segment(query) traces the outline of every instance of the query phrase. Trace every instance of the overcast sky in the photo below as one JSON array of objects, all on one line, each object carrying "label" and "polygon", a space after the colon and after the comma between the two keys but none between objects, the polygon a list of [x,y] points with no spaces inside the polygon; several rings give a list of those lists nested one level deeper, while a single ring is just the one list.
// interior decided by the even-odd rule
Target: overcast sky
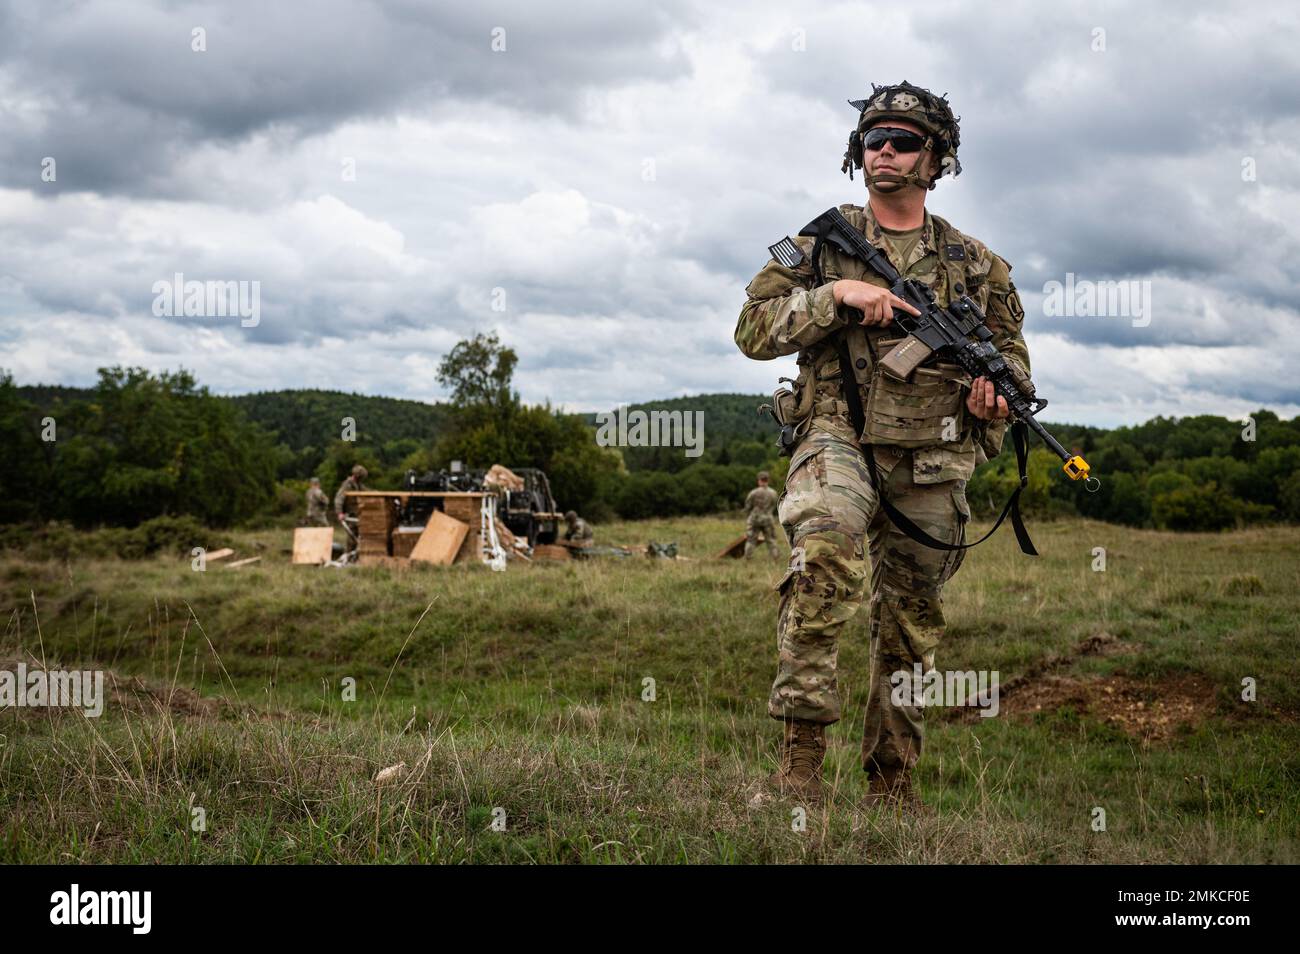
[{"label": "overcast sky", "polygon": [[[765,248],[834,204],[867,198],[838,168],[855,114],[845,101],[902,78],[948,95],[962,122],[962,176],[942,179],[927,206],[1008,259],[1026,308],[1025,332],[1047,420],[1113,425],[1168,414],[1300,413],[1300,32],[1295,4],[1097,3],[799,3],[417,2],[0,2],[0,363],[21,383],[90,384],[104,364],[189,369],[220,394],[307,386],[436,401],[436,364],[456,340],[493,329],[520,354],[516,383],[525,400],[584,410],[705,392],[769,392],[794,361],[752,362],[731,340],[745,285],[769,257]],[[185,279],[259,282],[260,318],[154,316],[155,282]],[[1079,282],[1150,281],[1148,318],[1046,315],[1044,287],[1070,274]]]}]

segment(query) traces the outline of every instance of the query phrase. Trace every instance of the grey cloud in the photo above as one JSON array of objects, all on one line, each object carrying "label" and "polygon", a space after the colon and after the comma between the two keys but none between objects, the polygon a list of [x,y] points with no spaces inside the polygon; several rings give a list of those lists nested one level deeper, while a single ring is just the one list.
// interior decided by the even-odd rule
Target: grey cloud
[{"label": "grey cloud", "polygon": [[[691,23],[693,13],[679,2],[622,8],[585,0],[551,8],[527,2],[474,4],[377,4],[343,0],[300,5],[242,0],[232,4],[116,5],[25,3],[9,13],[10,34],[26,38],[0,48],[0,78],[30,100],[57,104],[37,117],[21,110],[0,117],[9,133],[0,143],[0,184],[34,188],[41,156],[52,155],[60,162],[60,176],[47,190],[79,189],[136,195],[184,195],[192,185],[171,179],[171,168],[196,144],[210,140],[234,142],[257,131],[280,128],[299,136],[327,129],[350,118],[485,102],[578,118],[584,90],[645,80],[668,81],[683,74],[687,64],[666,42],[672,32]],[[206,29],[206,52],[191,50],[191,29]],[[505,51],[494,52],[490,46],[495,28],[504,29]]]},{"label": "grey cloud", "polygon": [[[772,89],[800,89],[819,115],[877,84],[907,79],[949,95],[957,113],[963,115],[963,188],[977,188],[978,221],[958,224],[977,236],[1000,236],[989,244],[1017,264],[1032,254],[1049,260],[1049,270],[1099,273],[1107,278],[1155,273],[1221,278],[1258,294],[1249,279],[1237,284],[1239,257],[1208,240],[1253,250],[1262,224],[1231,209],[1243,196],[1238,164],[1240,156],[1276,149],[1300,109],[1300,66],[1291,51],[1299,32],[1295,13],[1278,10],[1250,17],[1210,4],[1048,8],[1025,2],[1002,5],[994,16],[977,4],[940,3],[918,7],[890,47],[880,50],[864,39],[867,30],[844,29],[845,7],[807,16],[808,53],[793,53],[783,38],[761,59]],[[1106,29],[1106,51],[1094,52],[1090,46],[1094,26]],[[1291,161],[1275,177],[1294,186],[1300,175]],[[1186,163],[1191,156],[1220,159],[1219,178],[1209,162]],[[1192,194],[1209,191],[1211,203],[1189,202]],[[834,112],[846,135],[853,118]],[[862,67],[864,45],[878,55]],[[1290,274],[1285,285],[1293,289],[1300,275]],[[1028,276],[1038,282],[1051,276],[1045,271]],[[1233,227],[1223,229],[1225,211]]]},{"label": "grey cloud", "polygon": [[[1219,348],[1276,341],[1267,355],[1286,363],[1299,300],[1300,67],[1294,60],[1297,15],[1274,3],[1240,19],[1207,4],[1098,5],[1060,10],[1029,2],[989,8],[942,2],[898,10],[848,3],[796,8],[774,2],[751,15],[688,2],[627,8],[596,3],[456,6],[331,0],[327,3],[102,5],[24,2],[0,9],[0,182],[36,195],[36,210],[0,191],[0,336],[20,370],[81,380],[96,357],[145,356],[172,367],[178,354],[213,387],[294,386],[348,369],[359,388],[430,397],[429,375],[394,376],[394,361],[431,362],[458,337],[499,326],[520,352],[523,393],[589,408],[689,391],[769,390],[791,362],[751,363],[730,342],[745,284],[767,259],[766,247],[833,203],[866,200],[863,184],[837,172],[853,113],[844,100],[901,77],[949,94],[963,121],[963,177],[941,182],[928,206],[1009,259],[1026,302],[1030,348],[1054,408],[1093,420],[1179,405],[1166,386],[1174,351],[1135,367],[1130,348],[1176,346],[1188,369],[1173,378],[1218,400],[1295,401],[1280,375],[1220,361]],[[259,328],[149,318],[150,283],[176,269],[193,278],[261,278],[264,317]],[[1069,272],[1088,280],[1151,279],[1156,297],[1152,324],[1143,330],[1122,319],[1045,319],[1041,286]],[[53,316],[63,336],[82,328],[87,342],[38,341],[31,316]],[[362,176],[350,186],[338,182],[338,150],[356,151]],[[38,182],[41,156],[59,159],[58,183]],[[207,27],[209,52],[190,52],[189,29]],[[505,27],[508,53],[490,53],[489,30]],[[1258,159],[1259,182],[1241,182],[1240,159]],[[1092,27],[1107,28],[1108,51],[1088,50]],[[508,289],[509,311],[492,312],[490,291]],[[644,156],[658,159],[657,182],[640,181]],[[806,29],[807,52],[790,49],[792,29]],[[1081,385],[1118,397],[1103,409]],[[218,336],[177,334],[197,327],[221,329]]]}]

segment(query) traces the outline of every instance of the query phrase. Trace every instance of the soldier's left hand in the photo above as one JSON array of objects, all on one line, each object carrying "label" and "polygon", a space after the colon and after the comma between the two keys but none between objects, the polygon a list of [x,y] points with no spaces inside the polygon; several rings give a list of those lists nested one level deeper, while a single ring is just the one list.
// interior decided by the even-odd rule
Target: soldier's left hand
[{"label": "soldier's left hand", "polygon": [[993,382],[982,376],[974,379],[966,402],[968,411],[977,418],[988,421],[1009,418],[1010,412],[1006,400],[1003,396],[996,394]]}]

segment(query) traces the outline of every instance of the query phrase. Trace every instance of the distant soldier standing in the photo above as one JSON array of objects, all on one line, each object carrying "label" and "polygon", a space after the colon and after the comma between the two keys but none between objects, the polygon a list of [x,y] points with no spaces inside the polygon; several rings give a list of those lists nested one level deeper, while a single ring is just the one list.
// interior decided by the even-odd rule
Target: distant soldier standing
[{"label": "distant soldier standing", "polygon": [[310,485],[306,494],[307,510],[307,516],[306,521],[308,525],[317,526],[329,526],[328,513],[329,499],[322,491],[319,478],[313,477],[310,481]]},{"label": "distant soldier standing", "polygon": [[352,468],[350,476],[342,482],[334,498],[334,508],[340,524],[349,534],[350,543],[355,544],[358,505],[356,501],[348,498],[348,493],[367,490],[363,482],[369,473],[364,466],[358,464]]},{"label": "distant soldier standing", "polygon": [[779,551],[775,543],[777,529],[775,509],[779,496],[769,486],[769,474],[765,471],[757,474],[757,486],[747,494],[744,506],[746,513],[746,537],[744,556],[749,559],[758,544],[759,533],[763,535],[769,555],[773,557],[779,557]]},{"label": "distant soldier standing", "polygon": [[584,520],[577,515],[575,511],[570,510],[564,514],[567,529],[564,537],[565,541],[581,546],[589,546],[595,537],[592,527]]},{"label": "distant soldier standing", "polygon": [[[870,800],[918,804],[911,775],[923,747],[922,707],[891,702],[891,673],[931,670],[946,627],[940,590],[962,563],[963,551],[930,548],[895,526],[879,504],[880,492],[925,533],[950,546],[964,542],[969,511],[965,486],[975,467],[999,451],[1010,411],[991,383],[930,356],[899,374],[905,336],[891,325],[897,308],[915,314],[870,267],[834,247],[801,236],[772,245],[773,258],[749,284],[734,336],[743,353],[760,361],[797,353],[800,371],[793,396],[776,410],[785,432],[797,437],[778,513],[794,550],[790,567],[780,585],[778,672],[768,700],[769,715],[785,722],[779,769],[768,781],[778,793],[820,799],[826,727],[841,718],[836,672],[839,639],[866,596],[869,549],[871,668],[862,749]],[[925,208],[925,199],[942,175],[958,173],[959,126],[946,99],[906,83],[873,89],[868,99],[852,103],[859,113],[841,169],[862,168],[869,192],[867,206],[841,205],[840,211],[902,274],[930,286],[940,306],[968,295],[984,313],[992,342],[1015,373],[1028,379],[1029,357],[1021,332],[1023,310],[1006,261]],[[865,413],[861,434],[852,422],[844,388],[855,388]]]}]

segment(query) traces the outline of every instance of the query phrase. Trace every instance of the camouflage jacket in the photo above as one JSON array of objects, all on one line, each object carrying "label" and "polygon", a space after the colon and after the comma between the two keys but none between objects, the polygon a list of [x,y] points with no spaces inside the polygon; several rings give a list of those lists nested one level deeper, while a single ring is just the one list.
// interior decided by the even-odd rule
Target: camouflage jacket
[{"label": "camouflage jacket", "polygon": [[[867,420],[866,439],[875,446],[876,463],[888,473],[907,447],[913,450],[914,480],[919,484],[969,478],[977,464],[998,453],[1007,423],[979,421],[964,408],[971,378],[955,365],[942,365],[932,357],[910,375],[911,384],[898,384],[878,372],[877,363],[904,335],[893,325],[864,327],[852,318],[858,312],[835,306],[832,287],[838,279],[855,279],[884,287],[887,283],[865,265],[827,244],[820,255],[824,284],[817,285],[810,259],[814,239],[795,237],[805,260],[792,270],[772,259],[747,286],[747,300],[741,310],[734,338],[747,356],[760,360],[798,353],[800,388],[813,388],[811,429],[826,430],[852,442],[855,438],[842,389],[834,334],[844,330]],[[985,313],[994,346],[1028,375],[1031,363],[1022,334],[1023,308],[1010,277],[1011,266],[977,240],[956,230],[944,219],[925,211],[921,235],[907,261],[898,261],[868,206],[840,205],[843,215],[889,258],[901,274],[929,284],[941,305],[962,294],[969,294]],[[884,382],[876,401],[872,402],[872,380]],[[797,449],[790,469],[800,461]]]},{"label": "camouflage jacket", "polygon": [[309,517],[325,516],[329,505],[329,499],[321,489],[313,486],[308,489],[306,496],[307,509]]},{"label": "camouflage jacket", "polygon": [[565,534],[565,540],[579,542],[592,540],[594,537],[594,533],[591,527],[586,521],[579,517],[573,524],[569,526]]},{"label": "camouflage jacket", "polygon": [[778,494],[769,487],[756,487],[748,493],[743,507],[747,515],[759,514],[764,515],[770,515],[778,501]]},{"label": "camouflage jacket", "polygon": [[336,513],[346,513],[353,516],[358,509],[355,501],[348,500],[347,493],[366,490],[365,485],[352,476],[348,476],[341,484],[334,498],[334,508]]}]

